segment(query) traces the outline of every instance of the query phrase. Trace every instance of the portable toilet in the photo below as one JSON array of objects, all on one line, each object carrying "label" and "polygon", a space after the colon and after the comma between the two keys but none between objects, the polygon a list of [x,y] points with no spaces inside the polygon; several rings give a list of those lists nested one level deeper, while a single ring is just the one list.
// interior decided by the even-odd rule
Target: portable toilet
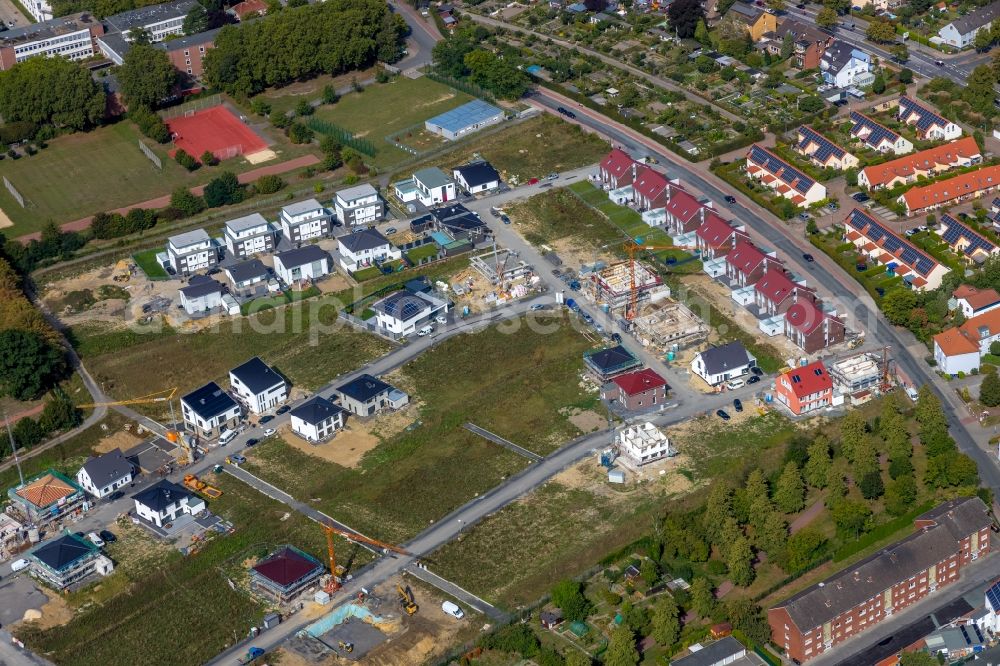
[{"label": "portable toilet", "polygon": [[673,362],[676,356],[676,355],[674,351],[668,351],[667,356],[667,361]]}]

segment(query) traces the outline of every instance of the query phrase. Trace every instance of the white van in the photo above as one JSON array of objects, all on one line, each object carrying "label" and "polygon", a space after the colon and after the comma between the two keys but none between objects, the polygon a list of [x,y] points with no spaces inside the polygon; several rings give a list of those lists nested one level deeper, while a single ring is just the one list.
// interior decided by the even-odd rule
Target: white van
[{"label": "white van", "polygon": [[233,430],[225,430],[220,434],[219,441],[219,446],[225,446],[237,436],[237,431]]},{"label": "white van", "polygon": [[418,330],[417,334],[422,337],[428,335],[433,332],[432,326],[428,325]]},{"label": "white van", "polygon": [[30,566],[30,561],[26,559],[18,559],[11,564],[10,569],[14,573],[24,570]]},{"label": "white van", "polygon": [[454,617],[461,620],[464,616],[464,611],[456,604],[450,601],[444,601],[442,604],[442,609],[445,613]]}]

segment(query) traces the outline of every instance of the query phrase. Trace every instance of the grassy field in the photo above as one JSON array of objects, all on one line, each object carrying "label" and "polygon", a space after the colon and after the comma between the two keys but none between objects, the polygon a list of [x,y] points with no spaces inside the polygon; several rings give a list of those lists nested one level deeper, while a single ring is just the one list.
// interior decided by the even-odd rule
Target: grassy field
[{"label": "grassy field", "polygon": [[[56,138],[34,156],[0,160],[0,176],[7,176],[30,205],[22,209],[4,187],[0,189],[0,206],[15,224],[2,231],[11,238],[37,231],[50,220],[60,223],[72,221],[96,213],[143,202],[170,193],[177,185],[189,187],[207,182],[223,168],[240,173],[255,167],[241,158],[225,161],[222,167],[205,168],[189,173],[167,156],[168,145],[160,146],[147,139],[143,139],[161,158],[163,169],[158,170],[138,148],[139,133],[131,122],[124,121],[90,132],[73,134]],[[282,138],[273,148],[279,153],[279,160],[286,160],[309,152],[306,148],[292,145]]]},{"label": "grassy field", "polygon": [[535,246],[566,238],[571,238],[594,248],[610,244],[609,251],[624,257],[621,247],[622,235],[594,209],[564,187],[545,191],[527,200],[507,207],[508,214],[517,222],[526,224],[525,238]]},{"label": "grassy field", "polygon": [[608,151],[608,144],[593,134],[584,133],[579,127],[549,115],[541,115],[492,134],[473,136],[459,143],[454,150],[407,167],[392,178],[398,181],[425,166],[437,166],[449,173],[454,166],[468,161],[478,155],[488,160],[507,182],[524,182],[533,177],[542,177],[551,172],[569,170],[598,162]]},{"label": "grassy field", "polygon": [[[217,329],[188,334],[168,330],[142,335],[126,330],[107,330],[95,325],[73,330],[77,348],[86,360],[89,370],[111,395],[119,399],[143,395],[177,386],[182,393],[211,380],[221,381],[227,378],[228,370],[256,355],[282,372],[295,386],[312,390],[386,352],[390,345],[380,338],[359,332],[345,325],[335,326],[336,308],[312,301],[280,309],[266,311],[252,317],[222,321]],[[317,310],[316,324],[311,325],[311,313]],[[315,335],[315,345],[309,340]]]},{"label": "grassy field", "polygon": [[[182,557],[179,552],[143,542],[150,538],[135,528],[126,529],[120,542],[111,547],[112,556],[119,552],[119,570],[98,588],[72,594],[68,602],[83,609],[67,624],[43,632],[27,624],[16,632],[32,649],[61,664],[80,666],[127,666],[136,663],[136,655],[142,654],[141,663],[155,665],[204,663],[260,622],[266,608],[241,588],[246,572],[243,561],[262,557],[280,545],[292,544],[322,560],[325,553],[325,535],[313,522],[294,512],[285,519],[287,508],[226,475],[214,484],[223,489],[223,497],[210,503],[210,510],[231,521],[237,530],[229,536],[213,538],[196,556]],[[344,562],[354,556],[356,566],[370,559],[368,553],[343,542],[339,544]],[[230,589],[227,577],[237,582],[237,590]]]},{"label": "grassy field", "polygon": [[[374,160],[376,166],[381,169],[409,158],[411,154],[393,145],[386,138],[412,128],[415,136],[422,128],[425,120],[455,108],[471,100],[471,96],[424,77],[413,79],[400,76],[385,84],[373,84],[360,93],[350,93],[344,96],[334,105],[325,105],[318,108],[314,115],[318,119],[333,123],[352,132],[356,137],[367,139],[375,144],[376,154]],[[436,145],[445,146],[444,139],[437,139]],[[420,146],[425,149],[435,146]]]},{"label": "grassy field", "polygon": [[[384,439],[363,457],[358,468],[346,468],[297,451],[275,439],[260,444],[249,456],[248,469],[300,499],[317,498],[314,506],[377,538],[398,542],[416,534],[434,520],[500,483],[505,477],[525,467],[527,460],[465,430],[461,425],[470,421],[543,455],[580,432],[559,409],[572,406],[589,407],[596,399],[580,389],[578,376],[587,342],[569,327],[562,326],[546,336],[526,329],[508,335],[494,328],[472,335],[452,338],[403,367],[399,378],[390,380],[400,383],[420,405],[417,426]],[[338,446],[336,437],[329,446]]]},{"label": "grassy field", "polygon": [[136,253],[132,257],[136,264],[145,274],[151,280],[165,279],[169,276],[163,267],[157,260],[156,255],[163,251],[161,248],[155,248]]}]

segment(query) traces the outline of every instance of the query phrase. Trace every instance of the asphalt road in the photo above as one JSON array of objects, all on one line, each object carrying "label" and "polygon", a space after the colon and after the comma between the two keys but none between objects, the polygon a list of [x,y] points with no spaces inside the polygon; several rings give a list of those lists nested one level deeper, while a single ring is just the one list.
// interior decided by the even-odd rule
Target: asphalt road
[{"label": "asphalt road", "polygon": [[[744,204],[744,198],[738,194],[736,204],[724,203],[726,194],[719,180],[704,168],[682,161],[652,141],[590,110],[573,103],[577,121],[608,137],[636,157],[652,155],[660,159],[670,177],[679,177],[683,182],[711,198],[749,228],[767,246],[778,251],[781,258],[790,268],[807,277],[810,284],[826,294],[839,313],[846,313],[848,326],[867,331],[866,344],[890,345],[896,363],[916,386],[931,385],[945,406],[951,433],[961,450],[976,460],[982,482],[995,489],[1000,488],[1000,469],[995,456],[980,447],[956,415],[965,409],[958,399],[922,361],[927,349],[910,334],[890,325],[867,293],[862,292],[856,282],[823,253],[816,252],[799,229],[777,220],[765,220],[754,203]],[[551,110],[570,102],[542,89],[531,98]],[[815,252],[815,262],[806,264],[802,259],[802,253]]]}]

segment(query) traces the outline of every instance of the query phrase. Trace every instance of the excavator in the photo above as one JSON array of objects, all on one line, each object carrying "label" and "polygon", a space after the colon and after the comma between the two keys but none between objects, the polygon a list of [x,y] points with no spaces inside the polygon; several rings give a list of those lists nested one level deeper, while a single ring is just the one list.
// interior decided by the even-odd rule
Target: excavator
[{"label": "excavator", "polygon": [[413,556],[409,552],[399,547],[376,540],[354,532],[345,531],[325,523],[320,523],[327,537],[328,558],[331,575],[324,589],[329,595],[335,593],[341,586],[341,581],[347,570],[342,566],[337,566],[334,543],[334,535],[338,535],[348,540],[359,544],[368,545],[387,551],[391,551],[399,554]]},{"label": "excavator", "polygon": [[419,608],[414,599],[411,589],[408,587],[404,589],[399,583],[396,587],[400,600],[400,604],[408,615],[412,616],[417,612]]}]

